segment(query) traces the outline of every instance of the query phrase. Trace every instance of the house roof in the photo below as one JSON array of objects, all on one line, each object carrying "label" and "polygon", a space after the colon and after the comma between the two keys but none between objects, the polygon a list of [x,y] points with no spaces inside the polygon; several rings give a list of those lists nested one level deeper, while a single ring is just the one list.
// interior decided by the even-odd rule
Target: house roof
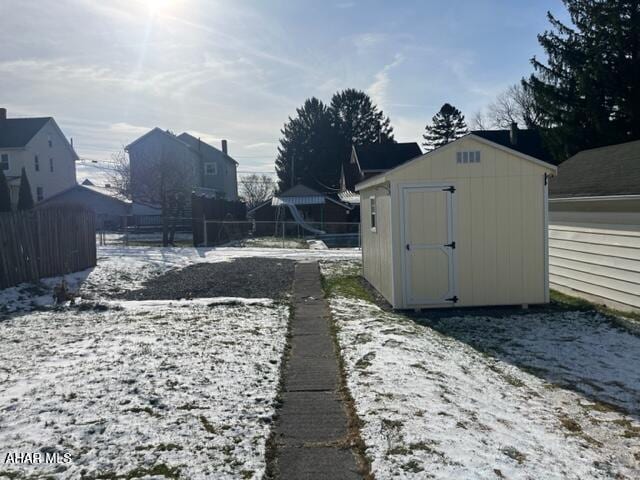
[{"label": "house roof", "polygon": [[357,146],[353,146],[353,152],[362,171],[369,170],[387,170],[395,167],[411,159],[423,155],[417,143],[413,142],[407,143],[393,143],[379,143]]},{"label": "house roof", "polygon": [[43,205],[53,201],[58,201],[60,198],[65,196],[73,191],[87,192],[109,198],[123,205],[129,205],[133,202],[113,189],[102,187],[98,187],[94,185],[77,184],[48,197],[38,204]]},{"label": "house roof", "polygon": [[558,176],[550,180],[549,187],[549,193],[551,198],[633,195],[640,194],[640,140],[582,151],[560,164]]},{"label": "house roof", "polygon": [[544,146],[542,138],[538,132],[534,130],[524,129],[517,129],[517,139],[515,144],[511,143],[510,130],[477,130],[470,132],[472,134],[494,143],[496,143],[547,163],[556,164],[550,152]]},{"label": "house roof", "polygon": [[160,134],[175,141],[188,148],[190,148],[189,144],[180,139],[172,133],[168,131],[163,130],[158,127],[155,127],[152,129],[129,144],[125,146],[125,150],[129,150],[133,146],[140,142],[144,139],[153,135]]},{"label": "house roof", "polygon": [[207,150],[215,155],[230,161],[237,165],[239,163],[230,156],[226,154],[217,148],[203,141],[199,138],[197,138],[186,132],[184,132],[176,137],[188,145],[197,152],[201,149],[206,152]]},{"label": "house roof", "polygon": [[278,195],[278,197],[289,197],[312,196],[324,196],[324,194],[302,184],[298,184]]},{"label": "house roof", "polygon": [[4,120],[0,120],[0,148],[24,148],[29,142],[43,127],[52,117],[41,117],[39,118],[8,118]]}]

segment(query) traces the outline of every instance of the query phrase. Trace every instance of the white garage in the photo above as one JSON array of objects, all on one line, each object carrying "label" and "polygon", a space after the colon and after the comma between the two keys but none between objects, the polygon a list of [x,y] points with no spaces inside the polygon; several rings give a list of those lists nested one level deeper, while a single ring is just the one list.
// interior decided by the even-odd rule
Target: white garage
[{"label": "white garage", "polygon": [[364,277],[396,308],[421,308],[535,304],[548,302],[547,187],[548,177],[557,173],[536,132],[514,128],[510,130],[477,131],[357,185],[361,201],[361,222]]}]

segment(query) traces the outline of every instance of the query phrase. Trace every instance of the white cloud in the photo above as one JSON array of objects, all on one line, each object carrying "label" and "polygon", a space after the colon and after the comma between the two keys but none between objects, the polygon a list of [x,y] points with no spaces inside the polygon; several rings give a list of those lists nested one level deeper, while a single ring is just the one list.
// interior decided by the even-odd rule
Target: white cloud
[{"label": "white cloud", "polygon": [[404,60],[403,54],[398,53],[394,56],[394,60],[390,63],[384,66],[380,71],[375,74],[373,83],[367,88],[367,92],[378,106],[383,109],[387,106],[388,96],[388,92],[390,81],[389,72],[394,68],[401,64]]}]

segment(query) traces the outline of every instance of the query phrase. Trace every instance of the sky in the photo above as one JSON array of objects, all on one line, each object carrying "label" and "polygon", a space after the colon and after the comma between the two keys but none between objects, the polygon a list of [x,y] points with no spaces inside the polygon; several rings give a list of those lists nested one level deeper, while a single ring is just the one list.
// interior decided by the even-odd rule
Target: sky
[{"label": "sky", "polygon": [[306,98],[315,96],[328,103],[333,93],[344,88],[364,89],[390,118],[398,141],[420,141],[425,125],[446,101],[460,108],[469,119],[510,85],[531,73],[530,57],[542,53],[535,36],[548,28],[547,10],[562,19],[567,18],[561,0],[409,0],[403,1],[287,0],[0,0],[0,105],[7,108],[9,117],[53,116],[67,136],[72,138],[81,159],[108,161],[115,152],[155,126],[178,133],[187,131],[218,147],[223,137],[229,141],[229,153],[240,163],[239,172],[272,172],[281,128]]}]

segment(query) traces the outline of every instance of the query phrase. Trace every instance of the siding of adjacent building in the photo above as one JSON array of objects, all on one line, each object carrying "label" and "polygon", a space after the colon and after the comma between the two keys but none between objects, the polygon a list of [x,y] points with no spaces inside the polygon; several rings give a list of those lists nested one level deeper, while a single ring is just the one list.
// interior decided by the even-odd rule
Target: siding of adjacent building
[{"label": "siding of adjacent building", "polygon": [[640,310],[640,199],[591,199],[564,201],[559,199],[550,201],[549,252],[550,286],[554,289],[623,310]]}]

